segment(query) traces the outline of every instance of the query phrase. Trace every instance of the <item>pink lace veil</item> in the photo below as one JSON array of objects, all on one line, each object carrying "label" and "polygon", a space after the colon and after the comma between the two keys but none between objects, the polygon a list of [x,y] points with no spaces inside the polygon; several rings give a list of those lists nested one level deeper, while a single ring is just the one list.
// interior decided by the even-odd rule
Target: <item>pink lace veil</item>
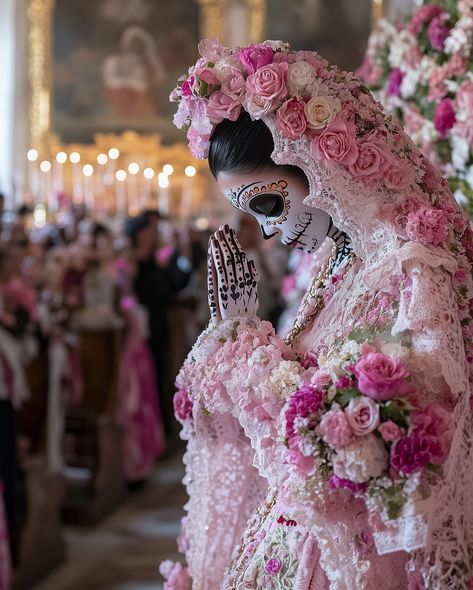
[{"label": "pink lace veil", "polygon": [[[413,289],[401,294],[400,311],[393,329],[394,335],[407,331],[411,333],[414,369],[419,382],[428,384],[425,401],[441,395],[445,383],[455,401],[455,432],[448,460],[444,468],[445,476],[437,488],[430,514],[428,545],[424,553],[423,571],[426,587],[466,589],[472,576],[473,542],[473,425],[470,406],[470,392],[472,360],[470,330],[464,328],[470,317],[470,301],[473,294],[471,271],[471,232],[468,223],[459,209],[447,184],[428,160],[424,157],[398,125],[377,102],[376,107],[393,143],[402,142],[406,147],[402,162],[415,179],[408,189],[402,191],[388,188],[381,180],[367,182],[352,175],[346,166],[320,160],[314,156],[309,136],[294,141],[284,138],[278,128],[275,113],[262,117],[272,134],[275,146],[272,158],[277,165],[299,165],[309,180],[310,191],[305,203],[328,212],[337,226],[352,238],[355,253],[365,262],[367,288],[374,290],[381,286],[388,276],[406,265],[411,269],[414,282]],[[410,240],[406,234],[406,217],[421,206],[441,210],[449,221],[449,245],[436,245]],[[365,91],[361,83],[355,84],[351,75],[343,74],[350,82],[350,87],[365,101],[376,102]],[[463,282],[464,299],[460,302],[451,285],[460,274]],[[320,59],[316,53],[312,59]]]},{"label": "pink lace veil", "polygon": [[[235,118],[242,106],[255,118],[262,118],[272,133],[275,148],[272,157],[275,163],[299,166],[306,174],[311,189],[305,203],[326,211],[340,230],[345,231],[352,240],[355,252],[363,262],[363,280],[368,292],[381,289],[390,275],[405,274],[409,279],[409,288],[401,288],[399,312],[392,329],[393,337],[408,334],[412,350],[410,367],[418,383],[423,384],[425,402],[448,399],[454,409],[455,431],[443,478],[436,489],[429,515],[428,545],[423,552],[424,581],[429,588],[467,589],[472,576],[473,542],[473,425],[470,404],[471,373],[473,357],[473,335],[470,304],[473,299],[472,261],[473,257],[473,232],[457,205],[447,184],[400,127],[354,76],[331,67],[316,52],[292,52],[282,42],[267,42],[261,46],[232,50],[220,46],[216,40],[208,40],[201,57],[171,96],[180,103],[175,119],[176,126],[186,126],[193,153],[204,158],[213,126],[224,118]],[[319,140],[321,129],[300,134],[300,139],[291,139],[281,122],[281,109],[289,108],[286,94],[277,105],[258,113],[257,109],[267,104],[254,96],[256,82],[247,72],[258,68],[258,58],[266,59],[269,46],[274,51],[269,60],[276,76],[288,71],[295,62],[304,62],[305,72],[310,64],[315,76],[311,88],[312,97],[327,96],[333,105],[341,104],[340,119],[356,131],[357,142],[371,142],[375,149],[355,164],[321,154]],[[225,79],[226,67],[241,66],[240,59],[247,69],[242,91],[241,77]],[[289,99],[301,102],[296,93]],[[324,542],[320,547],[324,561]]]}]

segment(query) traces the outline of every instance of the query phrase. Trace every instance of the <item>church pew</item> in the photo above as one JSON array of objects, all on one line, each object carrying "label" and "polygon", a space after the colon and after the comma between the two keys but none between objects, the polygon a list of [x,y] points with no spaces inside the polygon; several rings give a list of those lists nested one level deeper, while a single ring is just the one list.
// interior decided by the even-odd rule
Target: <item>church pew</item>
[{"label": "church pew", "polygon": [[123,475],[123,461],[121,441],[121,429],[117,420],[117,386],[118,366],[123,339],[122,330],[113,329],[100,331],[82,330],[79,334],[79,348],[83,385],[83,394],[80,404],[76,407],[69,407],[66,412],[66,461],[67,495],[63,510],[66,521],[90,525],[95,524],[121,503],[126,495],[126,487]]},{"label": "church pew", "polygon": [[17,416],[17,427],[19,447],[19,465],[17,522],[19,529],[18,567],[15,569],[13,586],[15,590],[27,589],[46,575],[65,559],[65,544],[61,533],[60,512],[63,483],[61,475],[51,473],[48,468],[46,458],[46,435],[49,383],[49,364],[47,351],[43,351],[26,367],[26,377],[30,392],[30,399],[24,403]]}]

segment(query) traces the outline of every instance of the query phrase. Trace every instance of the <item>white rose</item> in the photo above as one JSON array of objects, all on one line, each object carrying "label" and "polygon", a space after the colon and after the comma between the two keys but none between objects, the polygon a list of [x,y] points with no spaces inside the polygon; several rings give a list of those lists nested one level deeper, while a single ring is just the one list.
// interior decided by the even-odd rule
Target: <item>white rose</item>
[{"label": "white rose", "polygon": [[272,370],[268,380],[274,388],[278,391],[283,398],[287,397],[299,388],[301,384],[301,380],[300,376],[301,366],[298,362],[292,361],[282,361],[279,366]]},{"label": "white rose", "polygon": [[314,96],[307,103],[304,110],[308,122],[308,126],[313,129],[323,129],[334,120],[337,114],[341,109],[341,105],[339,100],[328,96]]},{"label": "white rose", "polygon": [[382,442],[373,434],[369,434],[361,437],[356,437],[353,442],[342,448],[337,450],[333,458],[333,466],[334,474],[340,478],[344,479],[348,479],[356,483],[362,483],[366,482],[373,477],[380,477],[388,465],[388,454]]},{"label": "white rose", "polygon": [[314,68],[307,62],[303,61],[299,61],[289,65],[287,77],[287,83],[288,91],[291,96],[310,96],[310,89],[316,78]]},{"label": "white rose", "polygon": [[286,42],[279,40],[267,40],[262,43],[263,45],[271,47],[272,50],[276,52],[277,51],[283,51],[285,52],[290,51],[290,44]]},{"label": "white rose", "polygon": [[421,73],[418,69],[410,69],[404,76],[400,88],[400,93],[403,98],[408,98],[412,96],[415,92],[418,83],[420,79]]}]

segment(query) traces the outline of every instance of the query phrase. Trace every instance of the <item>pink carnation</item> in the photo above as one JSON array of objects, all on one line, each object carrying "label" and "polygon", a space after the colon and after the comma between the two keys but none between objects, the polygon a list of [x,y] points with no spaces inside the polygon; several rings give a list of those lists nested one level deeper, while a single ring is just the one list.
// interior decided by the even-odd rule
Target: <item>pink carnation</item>
[{"label": "pink carnation", "polygon": [[277,110],[277,127],[283,137],[292,140],[296,140],[302,137],[307,127],[307,123],[304,111],[305,106],[305,102],[297,97],[288,100]]},{"label": "pink carnation", "polygon": [[469,80],[464,80],[459,87],[456,93],[455,99],[456,99],[457,108],[465,111],[469,114],[473,112],[473,83]]},{"label": "pink carnation", "polygon": [[434,50],[441,52],[443,51],[444,47],[445,40],[449,34],[449,29],[445,26],[443,16],[437,16],[432,19],[429,25],[427,31],[429,40],[431,45]]},{"label": "pink carnation", "polygon": [[358,156],[358,147],[355,139],[356,133],[356,127],[352,122],[344,120],[337,116],[324,130],[321,134],[315,137],[311,144],[311,149],[315,157],[321,160],[327,160],[336,163],[347,165],[353,164],[356,160]]},{"label": "pink carnation", "polygon": [[247,47],[240,49],[239,57],[242,64],[245,68],[248,74],[254,74],[259,69],[273,62],[274,53],[271,47],[260,44],[254,44]]},{"label": "pink carnation", "polygon": [[404,74],[399,68],[393,68],[390,74],[386,91],[388,96],[394,96],[396,97],[400,95],[400,91],[402,80],[403,82]]},{"label": "pink carnation", "polygon": [[442,245],[447,241],[449,233],[448,228],[448,223],[444,213],[441,210],[430,207],[422,207],[417,210],[412,212],[407,215],[405,230],[407,237],[411,240],[425,244]]},{"label": "pink carnation", "polygon": [[390,420],[384,422],[378,426],[378,430],[382,437],[385,442],[394,442],[398,440],[403,436],[404,432],[397,424]]},{"label": "pink carnation", "polygon": [[442,452],[441,444],[436,438],[428,434],[419,431],[396,442],[391,451],[391,465],[395,470],[408,476],[423,469],[430,463],[435,462]]},{"label": "pink carnation", "polygon": [[353,433],[344,411],[340,409],[332,409],[323,415],[320,424],[320,428],[323,435],[323,439],[334,448],[341,448],[350,443],[353,435]]},{"label": "pink carnation", "polygon": [[365,492],[367,488],[367,483],[356,483],[348,479],[341,478],[334,474],[332,474],[328,482],[330,489],[348,489],[354,492]]},{"label": "pink carnation", "polygon": [[315,415],[319,410],[322,404],[324,396],[323,392],[315,388],[308,385],[305,385],[294,393],[289,400],[285,414],[286,422],[286,434],[289,439],[296,434],[294,427],[294,421],[296,417],[305,418]]},{"label": "pink carnation", "polygon": [[241,108],[241,104],[238,99],[221,91],[216,91],[210,96],[208,104],[208,115],[210,120],[213,125],[220,123],[223,119],[228,119],[235,122],[240,113]]},{"label": "pink carnation", "polygon": [[397,358],[392,358],[378,352],[369,352],[356,363],[354,369],[354,373],[358,380],[358,387],[361,392],[371,398],[378,401],[386,401],[394,397],[403,387],[409,374],[409,372],[403,361]]},{"label": "pink carnation", "polygon": [[181,389],[176,392],[173,399],[174,412],[175,416],[179,421],[184,422],[192,419],[193,404],[186,391]]},{"label": "pink carnation", "polygon": [[350,172],[357,178],[366,179],[380,178],[386,173],[392,162],[392,156],[385,141],[382,138],[374,136],[361,141],[357,142],[358,150],[358,158],[349,167]]},{"label": "pink carnation", "polygon": [[411,413],[410,420],[410,425],[413,433],[422,432],[431,436],[439,442],[440,448],[440,454],[435,458],[437,463],[443,463],[447,456],[453,435],[454,427],[452,414],[441,406],[437,404],[432,404],[421,410],[417,410]]},{"label": "pink carnation", "polygon": [[448,131],[452,128],[456,120],[456,117],[453,100],[446,98],[439,102],[436,108],[434,116],[434,123],[435,127],[441,136],[444,137],[446,136]]},{"label": "pink carnation", "polygon": [[189,142],[189,148],[192,154],[198,159],[203,159],[207,158],[210,144],[210,134],[201,134],[195,129],[191,127],[187,133],[187,138]]}]

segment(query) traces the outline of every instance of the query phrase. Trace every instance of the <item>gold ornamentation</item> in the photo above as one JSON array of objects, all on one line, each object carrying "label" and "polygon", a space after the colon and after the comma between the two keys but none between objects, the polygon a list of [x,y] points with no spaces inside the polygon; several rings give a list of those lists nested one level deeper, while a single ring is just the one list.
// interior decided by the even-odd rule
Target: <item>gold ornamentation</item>
[{"label": "gold ornamentation", "polygon": [[[336,244],[334,245],[328,262],[321,268],[319,273],[315,276],[313,281],[302,302],[292,328],[284,340],[286,344],[290,345],[299,334],[312,325],[315,320],[323,308],[325,303],[324,298],[324,289],[328,280],[331,276],[333,271],[333,266],[336,261],[338,253]],[[347,272],[355,260],[355,255],[351,251],[346,269]]]},{"label": "gold ornamentation", "polygon": [[221,42],[225,42],[228,34],[228,25],[226,17],[228,13],[228,6],[229,0],[197,0],[200,8],[200,34],[201,38],[206,39],[215,37],[219,38]]},{"label": "gold ornamentation", "polygon": [[251,43],[257,43],[261,42],[265,39],[266,35],[267,0],[247,0],[247,4],[249,13],[249,39]]}]

